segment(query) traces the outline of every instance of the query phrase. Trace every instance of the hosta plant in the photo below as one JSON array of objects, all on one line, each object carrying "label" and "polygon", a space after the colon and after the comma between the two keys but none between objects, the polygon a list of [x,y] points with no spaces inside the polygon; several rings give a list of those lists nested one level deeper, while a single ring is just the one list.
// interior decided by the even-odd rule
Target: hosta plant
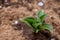
[{"label": "hosta plant", "polygon": [[41,11],[38,11],[37,16],[37,18],[31,17],[27,17],[22,20],[24,22],[31,28],[32,28],[32,29],[34,33],[38,33],[39,31],[46,30],[44,29],[51,31],[49,32],[53,32],[53,28],[52,25],[45,23],[44,23],[46,16],[47,18],[47,14],[45,14],[45,13],[42,9]]}]

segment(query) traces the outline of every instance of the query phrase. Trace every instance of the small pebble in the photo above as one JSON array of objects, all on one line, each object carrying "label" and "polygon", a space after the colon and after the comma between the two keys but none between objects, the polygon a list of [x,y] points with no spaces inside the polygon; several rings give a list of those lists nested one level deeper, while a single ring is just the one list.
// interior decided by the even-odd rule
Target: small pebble
[{"label": "small pebble", "polygon": [[20,22],[22,19],[23,18],[19,18]]},{"label": "small pebble", "polygon": [[43,2],[39,2],[38,5],[39,6],[43,6],[45,4]]},{"label": "small pebble", "polygon": [[2,7],[3,6],[0,6],[0,10]]},{"label": "small pebble", "polygon": [[53,16],[48,16],[51,18]]},{"label": "small pebble", "polygon": [[6,3],[8,0],[5,0]]},{"label": "small pebble", "polygon": [[50,16],[51,19],[54,19],[54,17]]},{"label": "small pebble", "polygon": [[37,10],[39,9],[34,9],[35,12],[39,11]]},{"label": "small pebble", "polygon": [[45,1],[47,0],[42,0],[43,3],[47,2]]},{"label": "small pebble", "polygon": [[56,39],[52,39],[50,40],[54,40]]},{"label": "small pebble", "polygon": [[15,21],[15,24],[18,24],[18,21]]},{"label": "small pebble", "polygon": [[33,12],[37,12],[39,10],[37,9],[33,9]]}]

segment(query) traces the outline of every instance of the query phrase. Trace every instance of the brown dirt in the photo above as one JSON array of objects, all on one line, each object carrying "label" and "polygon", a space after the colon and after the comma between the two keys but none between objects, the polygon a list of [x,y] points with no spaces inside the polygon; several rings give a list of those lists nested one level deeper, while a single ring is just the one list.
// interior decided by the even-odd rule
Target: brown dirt
[{"label": "brown dirt", "polygon": [[[21,0],[17,3],[15,0],[14,2],[11,2],[11,4],[8,7],[4,7],[2,9],[0,9],[0,40],[32,40],[33,37],[33,35],[32,35],[32,30],[30,28],[27,28],[27,26],[25,24],[21,24],[21,22],[19,22],[19,25],[14,25],[14,22],[15,20],[18,20],[28,16],[34,16],[35,18],[36,12],[37,12],[36,10],[41,10],[42,9],[42,10],[45,10],[46,13],[48,14],[48,17],[46,18],[46,22],[52,24],[54,28],[54,33],[52,34],[53,37],[55,35],[56,37],[58,37],[59,40],[60,40],[60,0],[48,0],[45,3],[43,7],[40,7],[37,5],[40,0],[31,0],[31,1],[25,0],[22,2],[22,0]],[[22,26],[22,25],[24,25]],[[21,24],[21,25],[20,25]],[[41,35],[41,34],[40,35]]]}]

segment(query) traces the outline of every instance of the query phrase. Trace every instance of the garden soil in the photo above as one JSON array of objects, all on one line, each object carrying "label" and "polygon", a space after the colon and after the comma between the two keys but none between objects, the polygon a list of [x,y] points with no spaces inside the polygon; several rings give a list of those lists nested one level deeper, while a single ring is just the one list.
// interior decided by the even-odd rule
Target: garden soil
[{"label": "garden soil", "polygon": [[[23,18],[28,16],[33,16],[33,17],[36,17],[36,15],[38,10],[44,10],[46,12],[46,14],[48,14],[47,18],[46,19],[45,22],[51,24],[53,27],[54,28],[54,32],[51,34],[52,36],[56,36],[58,38],[58,40],[60,40],[60,0],[46,0],[46,1],[44,1],[44,5],[42,7],[38,5],[38,4],[41,0],[19,0],[18,2],[17,0],[11,0],[11,2],[10,3],[8,3],[9,5],[6,5],[6,4],[1,4],[2,8],[0,8],[0,40],[32,40],[33,38],[32,30],[23,23],[18,20],[21,20]],[[41,36],[41,40],[47,40],[45,37]],[[17,25],[15,23],[16,20],[19,21],[19,24]],[[57,40],[57,39],[56,40]]]}]

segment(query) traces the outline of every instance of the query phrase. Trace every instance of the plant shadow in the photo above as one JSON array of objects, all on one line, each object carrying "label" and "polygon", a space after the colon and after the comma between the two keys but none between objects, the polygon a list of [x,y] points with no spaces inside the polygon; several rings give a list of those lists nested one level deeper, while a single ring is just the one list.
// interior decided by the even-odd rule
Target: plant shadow
[{"label": "plant shadow", "polygon": [[13,25],[14,30],[19,30],[17,31],[22,30],[23,30],[23,38],[24,36],[26,40],[31,40],[33,36],[32,33],[32,29],[27,25],[23,22],[19,21],[19,23],[15,25]]}]

